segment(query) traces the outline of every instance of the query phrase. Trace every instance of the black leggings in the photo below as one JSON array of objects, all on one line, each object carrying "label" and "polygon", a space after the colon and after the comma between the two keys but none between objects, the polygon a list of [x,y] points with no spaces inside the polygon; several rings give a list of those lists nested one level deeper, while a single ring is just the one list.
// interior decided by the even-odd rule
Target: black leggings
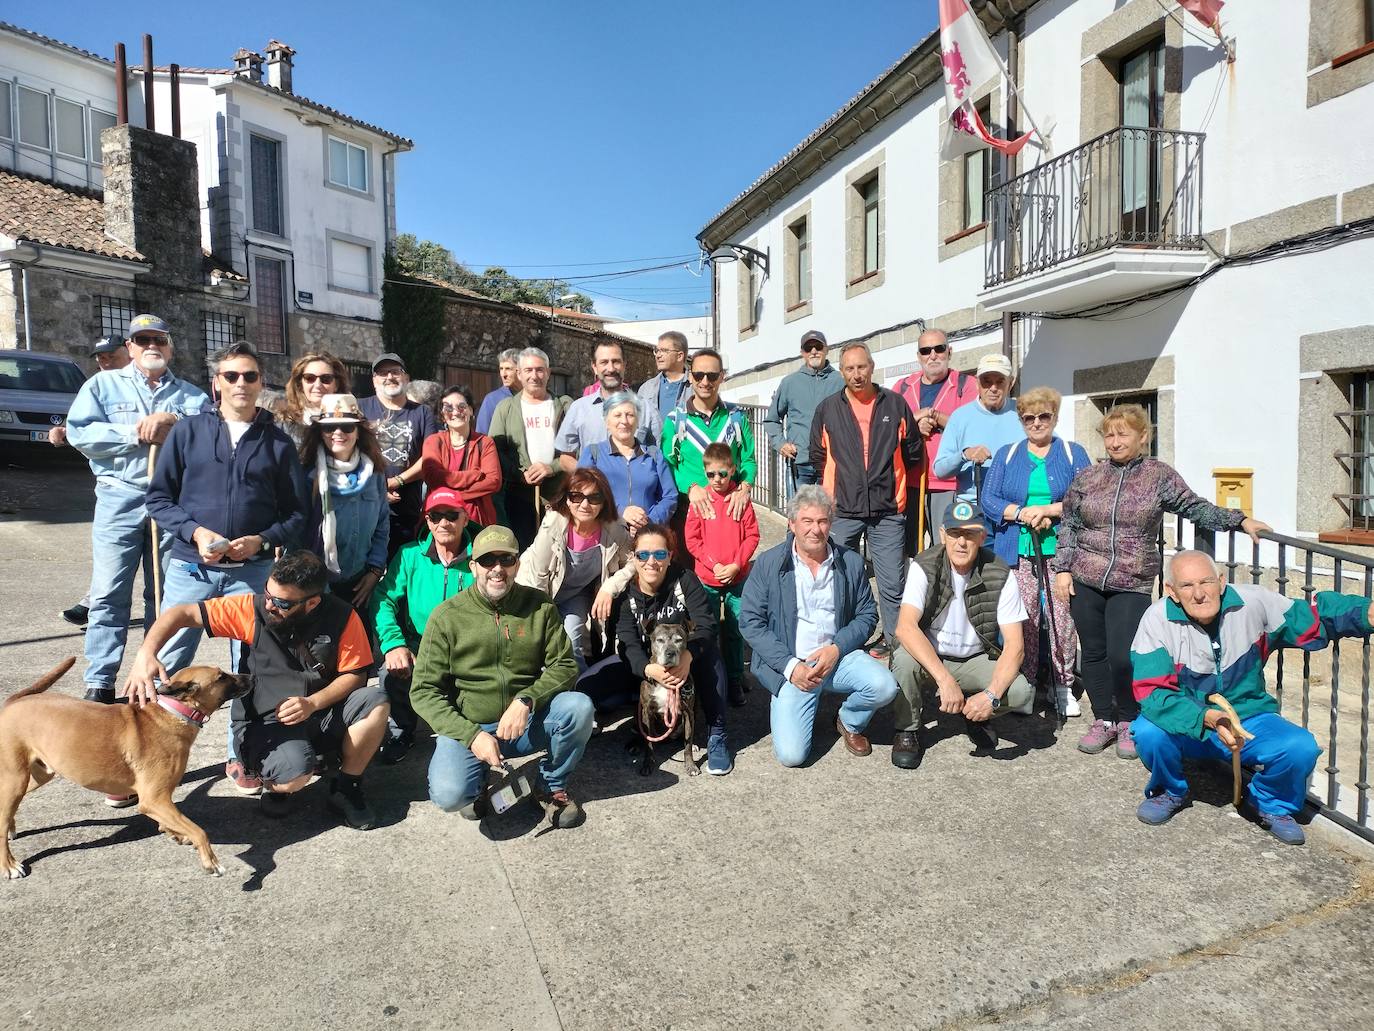
[{"label": "black leggings", "polygon": [[1076,579],[1073,583],[1074,593],[1071,598],[1071,610],[1081,646],[1084,685],[1092,707],[1094,718],[1114,724],[1133,721],[1139,713],[1139,705],[1133,696],[1130,648],[1142,616],[1152,603],[1151,594],[1126,591],[1101,591]]}]

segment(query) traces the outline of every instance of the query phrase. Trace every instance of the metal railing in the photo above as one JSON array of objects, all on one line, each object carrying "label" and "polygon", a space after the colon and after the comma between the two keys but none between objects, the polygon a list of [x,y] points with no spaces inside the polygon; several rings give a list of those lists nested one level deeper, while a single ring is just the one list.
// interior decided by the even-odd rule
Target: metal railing
[{"label": "metal railing", "polygon": [[[1266,667],[1266,678],[1284,717],[1311,731],[1323,747],[1325,762],[1309,784],[1308,800],[1324,817],[1374,843],[1374,824],[1370,817],[1370,763],[1371,639],[1333,640],[1323,652],[1280,650]],[[1374,559],[1311,541],[1263,531],[1261,543],[1252,543],[1234,531],[1225,534],[1224,557],[1216,548],[1215,536],[1176,516],[1170,541],[1162,531],[1159,544],[1161,554],[1186,545],[1211,554],[1225,567],[1228,582],[1263,585],[1283,595],[1313,602],[1318,590],[1338,590],[1374,597]],[[1353,772],[1340,764],[1353,748],[1356,754]],[[1248,566],[1240,556],[1247,544],[1251,553]]]},{"label": "metal railing", "polygon": [[997,286],[1092,252],[1116,246],[1202,249],[1202,133],[1119,126],[986,192],[985,209],[989,230],[985,251],[985,289]]},{"label": "metal railing", "polygon": [[753,501],[775,512],[783,513],[792,488],[791,463],[770,446],[764,424],[769,407],[760,405],[740,404],[747,416],[755,447],[757,470],[752,497]]}]

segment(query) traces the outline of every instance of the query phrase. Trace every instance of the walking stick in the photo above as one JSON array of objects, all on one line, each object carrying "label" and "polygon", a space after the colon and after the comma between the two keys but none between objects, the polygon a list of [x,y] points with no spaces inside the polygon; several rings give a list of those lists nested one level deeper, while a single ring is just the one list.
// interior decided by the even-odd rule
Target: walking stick
[{"label": "walking stick", "polygon": [[1218,693],[1209,695],[1207,700],[1222,710],[1231,723],[1236,744],[1231,746],[1232,758],[1233,788],[1233,806],[1237,809],[1241,809],[1242,787],[1241,752],[1245,741],[1254,739],[1254,735],[1243,728],[1239,717],[1234,708],[1224,696]]},{"label": "walking stick", "polygon": [[1031,534],[1041,604],[1049,622],[1050,652],[1050,681],[1052,702],[1060,730],[1066,724],[1067,712],[1061,708],[1058,695],[1058,684],[1056,676],[1058,643],[1057,622],[1055,615],[1040,531],[1032,529]]},{"label": "walking stick", "polygon": [[916,548],[917,553],[925,549],[926,516],[926,504],[928,469],[923,466],[919,479]]},{"label": "walking stick", "polygon": [[[162,580],[160,534],[156,521],[150,517],[149,522],[153,562],[153,582],[155,615],[160,617],[162,601]],[[154,443],[150,445],[148,464],[148,474],[150,482],[154,470],[159,450],[159,445]]]}]

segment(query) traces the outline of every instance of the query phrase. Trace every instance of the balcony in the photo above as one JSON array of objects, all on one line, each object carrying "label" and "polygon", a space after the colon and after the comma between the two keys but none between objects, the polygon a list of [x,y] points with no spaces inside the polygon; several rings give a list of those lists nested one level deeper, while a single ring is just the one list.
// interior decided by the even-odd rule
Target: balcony
[{"label": "balcony", "polygon": [[985,202],[990,234],[985,247],[985,287],[978,300],[989,310],[1067,312],[1141,295],[1190,280],[1205,270],[1212,261],[1201,236],[1202,133],[1119,126],[988,191]]}]

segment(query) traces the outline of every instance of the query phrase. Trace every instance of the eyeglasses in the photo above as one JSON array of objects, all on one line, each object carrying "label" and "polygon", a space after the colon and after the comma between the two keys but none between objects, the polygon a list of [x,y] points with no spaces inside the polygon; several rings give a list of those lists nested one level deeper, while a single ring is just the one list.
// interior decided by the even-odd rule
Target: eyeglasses
[{"label": "eyeglasses", "polygon": [[709,479],[730,479],[733,475],[733,471],[729,470],[705,470],[705,476]]},{"label": "eyeglasses", "polygon": [[802,353],[821,352],[826,350],[826,346],[818,342],[810,342],[804,345],[801,347]]},{"label": "eyeglasses", "polygon": [[168,344],[170,342],[167,336],[138,334],[132,337],[132,342],[141,347],[160,346]]},{"label": "eyeglasses", "polygon": [[1053,422],[1054,417],[1053,413],[1043,413],[1026,414],[1022,416],[1021,420],[1023,424],[1028,426],[1042,422],[1047,423]]},{"label": "eyeglasses", "polygon": [[717,382],[722,376],[722,372],[692,371],[691,374],[693,380],[699,383],[703,381],[713,383]]},{"label": "eyeglasses", "polygon": [[325,386],[332,386],[337,379],[333,373],[318,374],[308,373],[302,373],[301,378],[304,383],[308,385],[312,385],[317,382]]},{"label": "eyeglasses", "polygon": [[445,404],[441,405],[441,411],[448,414],[460,414],[471,411],[471,406],[465,403],[460,403],[456,405]]},{"label": "eyeglasses", "polygon": [[674,354],[679,354],[684,352],[676,348],[666,348],[656,347],[652,349],[654,354],[660,356],[670,356]]},{"label": "eyeglasses", "polygon": [[921,356],[926,356],[932,354],[945,354],[948,350],[948,345],[945,344],[922,347],[918,347],[918,351]]},{"label": "eyeglasses", "polygon": [[518,560],[518,556],[508,553],[489,553],[474,560],[483,568],[490,569],[499,564],[504,569],[508,569],[514,566]]},{"label": "eyeglasses", "polygon": [[400,379],[405,373],[397,369],[388,371],[378,371],[374,372],[374,378],[381,379]]},{"label": "eyeglasses", "polygon": [[236,384],[241,377],[246,384],[252,384],[257,382],[260,378],[260,373],[256,371],[246,371],[242,372],[230,370],[220,372],[219,375],[229,384]]},{"label": "eyeglasses", "polygon": [[426,517],[429,522],[436,525],[442,522],[457,523],[462,517],[464,513],[454,510],[435,510],[426,514]]},{"label": "eyeglasses", "polygon": [[265,604],[280,612],[289,612],[312,598],[321,596],[318,594],[310,594],[303,598],[295,600],[280,598],[273,595],[269,592],[264,591],[264,600]]},{"label": "eyeglasses", "polygon": [[587,493],[576,491],[568,491],[567,496],[569,504],[573,505],[585,503],[595,505],[601,505],[604,501],[604,497],[600,492]]},{"label": "eyeglasses", "polygon": [[667,561],[669,554],[667,549],[656,549],[654,550],[640,550],[635,552],[636,559],[641,562],[646,562],[652,559],[659,562]]}]

